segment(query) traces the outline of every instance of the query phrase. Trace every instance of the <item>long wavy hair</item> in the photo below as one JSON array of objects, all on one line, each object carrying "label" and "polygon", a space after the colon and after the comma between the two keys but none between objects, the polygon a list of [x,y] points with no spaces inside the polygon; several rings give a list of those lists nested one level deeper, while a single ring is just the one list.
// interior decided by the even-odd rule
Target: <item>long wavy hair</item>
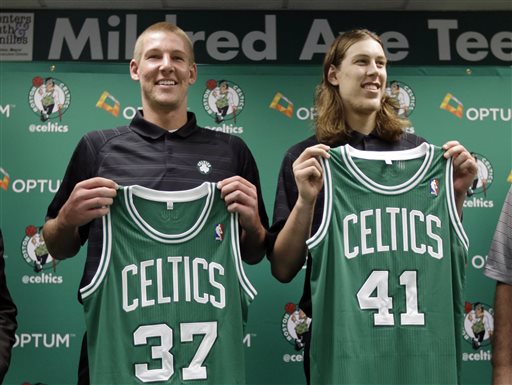
[{"label": "long wavy hair", "polygon": [[[321,143],[332,144],[345,143],[350,136],[352,129],[346,124],[343,104],[338,88],[328,81],[329,71],[332,65],[338,68],[343,60],[348,49],[354,44],[362,40],[369,39],[375,40],[384,48],[381,40],[376,34],[366,29],[359,29],[346,32],[336,38],[329,48],[325,55],[323,63],[323,78],[320,84],[316,87],[315,98],[315,104],[317,115],[315,119],[315,129],[317,138]],[[406,119],[399,117],[397,113],[398,107],[395,101],[385,93],[381,102],[381,107],[376,116],[376,134],[386,141],[397,141],[411,122]]]}]

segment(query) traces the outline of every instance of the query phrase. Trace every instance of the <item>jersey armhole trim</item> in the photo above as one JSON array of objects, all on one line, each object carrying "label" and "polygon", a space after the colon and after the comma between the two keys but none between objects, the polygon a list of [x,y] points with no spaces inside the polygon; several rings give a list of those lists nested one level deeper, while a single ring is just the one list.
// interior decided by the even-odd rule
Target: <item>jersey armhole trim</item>
[{"label": "jersey armhole trim", "polygon": [[243,263],[241,255],[240,247],[239,230],[238,213],[231,213],[230,216],[230,224],[232,236],[231,239],[231,245],[233,253],[234,261],[239,283],[243,291],[247,294],[251,301],[256,297],[257,293],[256,289],[253,286],[246,275],[243,267]]},{"label": "jersey armhole trim", "polygon": [[329,160],[322,158],[321,162],[323,170],[324,192],[324,205],[323,209],[322,220],[316,233],[306,240],[306,244],[310,250],[318,245],[322,241],[326,234],[329,227],[331,221],[332,209],[332,182],[330,166]]},{"label": "jersey armhole trim", "polygon": [[457,236],[467,252],[469,248],[469,240],[463,226],[459,216],[457,210],[454,192],[453,179],[453,162],[452,158],[449,158],[446,164],[446,174],[445,172],[447,191],[447,198],[448,208],[450,219],[457,235]]},{"label": "jersey armhole trim", "polygon": [[103,236],[102,248],[102,252],[98,268],[89,284],[80,289],[82,300],[90,296],[94,292],[96,291],[103,281],[107,271],[109,265],[111,254],[112,237],[112,233],[111,214],[109,213],[102,218]]}]

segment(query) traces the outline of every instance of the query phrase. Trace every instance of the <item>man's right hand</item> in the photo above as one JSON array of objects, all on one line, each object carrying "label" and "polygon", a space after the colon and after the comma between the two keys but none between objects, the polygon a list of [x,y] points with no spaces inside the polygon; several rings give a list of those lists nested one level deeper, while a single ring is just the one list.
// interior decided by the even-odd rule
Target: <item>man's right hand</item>
[{"label": "man's right hand", "polygon": [[43,236],[48,250],[53,258],[60,259],[71,257],[77,254],[81,245],[81,241],[78,229],[79,227],[88,223],[94,219],[99,218],[107,214],[114,198],[117,194],[118,185],[113,181],[109,179],[96,177],[77,183],[68,199],[61,208],[56,218],[51,219],[46,222],[43,228]]},{"label": "man's right hand", "polygon": [[328,153],[330,147],[323,144],[320,144],[306,148],[294,162],[292,167],[298,190],[298,199],[309,205],[314,205],[317,197],[323,186],[323,172],[320,160],[321,156],[326,159],[330,157]]},{"label": "man's right hand", "polygon": [[89,222],[94,219],[99,218],[105,215],[109,212],[109,206],[113,203],[113,199],[117,194],[118,185],[112,180],[100,177],[96,177],[82,181],[76,184],[71,194],[66,202],[60,210],[57,218],[61,227],[79,227]]},{"label": "man's right hand", "polygon": [[323,171],[320,158],[328,159],[330,156],[328,152],[330,147],[322,143],[305,149],[292,165],[294,177],[297,185],[298,197],[286,222],[277,237],[272,251],[269,256],[273,276],[282,282],[289,282],[296,276],[306,261],[307,250],[306,241],[311,235],[311,231],[317,197],[323,186]]}]

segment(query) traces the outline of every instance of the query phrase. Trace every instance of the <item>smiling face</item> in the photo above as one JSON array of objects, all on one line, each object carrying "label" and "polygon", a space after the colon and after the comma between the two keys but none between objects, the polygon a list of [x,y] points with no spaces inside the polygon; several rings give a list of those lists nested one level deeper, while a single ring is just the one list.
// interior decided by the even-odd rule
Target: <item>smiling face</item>
[{"label": "smiling face", "polygon": [[341,62],[338,66],[331,65],[329,69],[328,78],[329,83],[337,87],[342,100],[344,109],[347,114],[368,115],[374,115],[380,109],[383,96],[385,92],[385,87],[387,78],[386,65],[386,59],[382,46],[375,40],[371,38],[366,38],[355,43],[348,48]]},{"label": "smiling face", "polygon": [[130,74],[132,79],[140,82],[143,108],[145,116],[154,113],[175,111],[186,114],[188,89],[197,79],[197,68],[189,47],[181,36],[169,31],[151,31],[144,36],[141,46],[140,57],[133,59],[130,63]]}]

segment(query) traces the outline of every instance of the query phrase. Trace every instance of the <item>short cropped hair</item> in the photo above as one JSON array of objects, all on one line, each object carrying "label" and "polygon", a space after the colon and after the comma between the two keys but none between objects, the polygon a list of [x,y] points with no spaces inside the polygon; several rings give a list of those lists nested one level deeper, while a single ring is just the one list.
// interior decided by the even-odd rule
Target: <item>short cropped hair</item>
[{"label": "short cropped hair", "polygon": [[195,57],[193,49],[193,44],[186,32],[177,26],[173,24],[166,22],[159,22],[150,26],[141,33],[137,39],[135,45],[133,55],[133,59],[138,63],[140,61],[144,47],[143,46],[144,38],[149,34],[153,32],[167,32],[175,34],[181,38],[184,42],[188,50],[190,55],[191,63],[195,63]]}]

